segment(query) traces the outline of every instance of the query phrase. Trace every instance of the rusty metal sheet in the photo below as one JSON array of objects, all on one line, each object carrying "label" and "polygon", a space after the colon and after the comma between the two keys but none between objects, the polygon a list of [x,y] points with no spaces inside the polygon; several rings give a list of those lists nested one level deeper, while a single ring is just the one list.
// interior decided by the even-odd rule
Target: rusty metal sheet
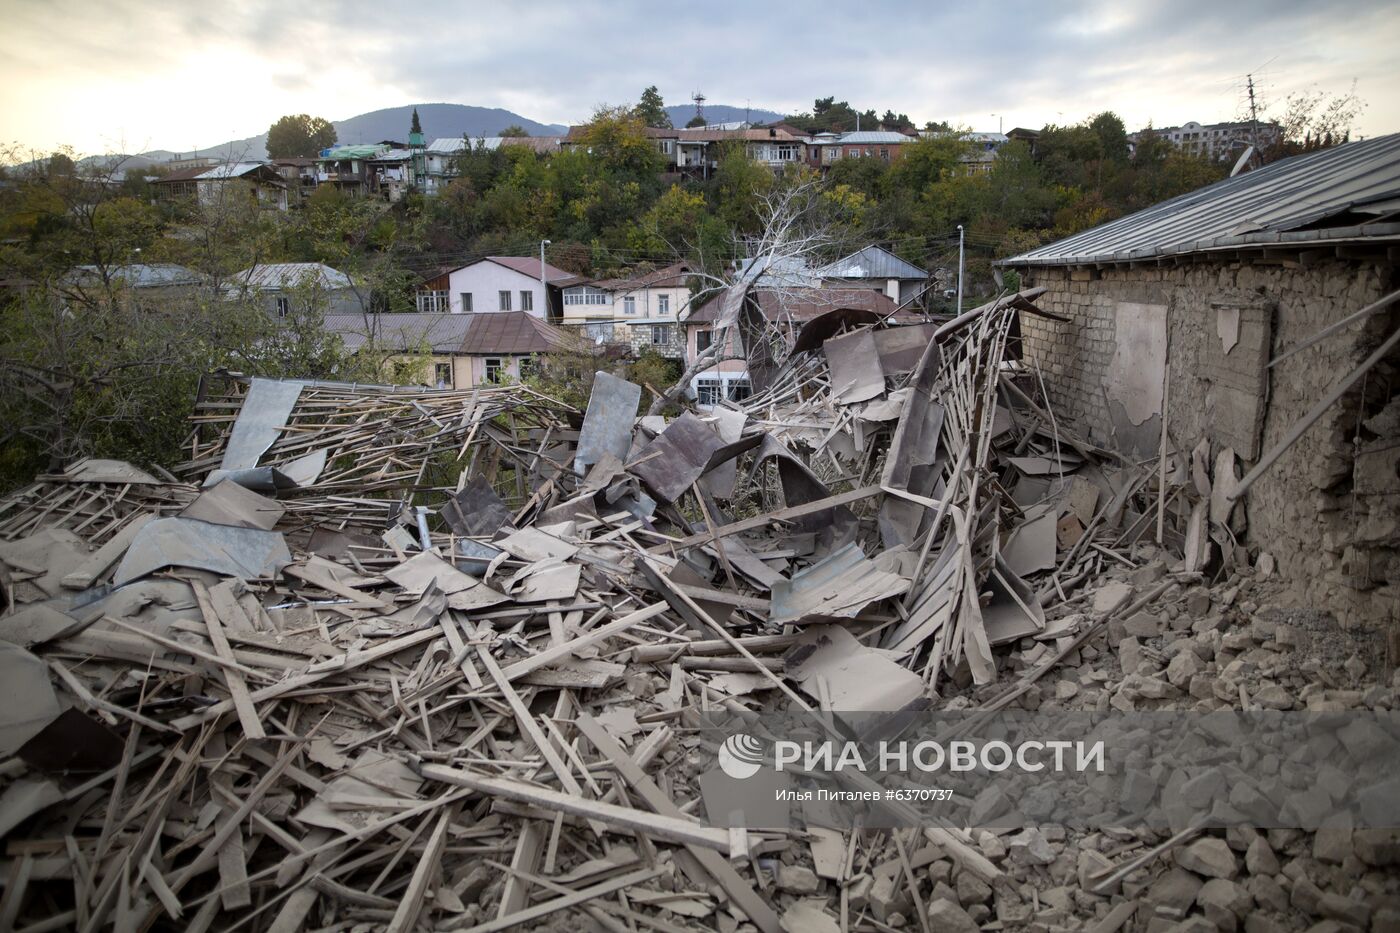
[{"label": "rusty metal sheet", "polygon": [[689,412],[684,412],[650,443],[645,446],[633,462],[627,466],[628,471],[642,480],[661,501],[672,503],[694,484],[711,465],[711,457],[725,446],[721,437],[707,424]]},{"label": "rusty metal sheet", "polygon": [[822,348],[829,365],[833,400],[845,404],[854,404],[879,397],[885,393],[885,377],[873,332],[867,328],[856,332],[827,340]]},{"label": "rusty metal sheet", "polygon": [[608,454],[621,460],[627,456],[631,442],[632,429],[641,396],[642,387],[604,372],[598,371],[595,376],[574,459],[574,471],[581,476],[585,474],[588,466],[598,462]]},{"label": "rusty metal sheet", "polygon": [[783,623],[810,618],[853,617],[870,603],[906,592],[911,582],[902,575],[883,569],[865,556],[857,544],[851,541],[819,561],[771,585],[770,622]]},{"label": "rusty metal sheet", "polygon": [[455,534],[470,536],[491,536],[512,522],[512,514],[484,477],[478,475],[472,477],[463,489],[447,500],[440,513]]},{"label": "rusty metal sheet", "polygon": [[292,560],[283,536],[276,532],[214,524],[191,519],[174,517],[153,520],[141,529],[117,568],[113,583],[118,586],[166,567],[183,567],[205,570],[246,580],[269,578]]}]

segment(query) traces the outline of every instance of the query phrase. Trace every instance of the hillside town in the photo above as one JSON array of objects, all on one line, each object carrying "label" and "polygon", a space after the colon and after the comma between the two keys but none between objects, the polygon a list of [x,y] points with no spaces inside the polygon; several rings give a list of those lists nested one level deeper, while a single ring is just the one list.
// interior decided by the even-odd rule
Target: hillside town
[{"label": "hillside town", "polygon": [[399,139],[340,139],[330,120],[289,113],[250,151],[11,157],[0,173],[0,804],[0,930],[502,931],[1380,933],[1400,926],[1400,133],[1356,133],[1357,98],[1317,94],[1275,115],[1256,109],[1249,75],[1247,119],[1130,129],[1115,111],[992,132],[822,98],[777,120],[707,122],[698,90],[690,126],[676,127],[656,88],[555,134],[433,135],[410,104]]}]

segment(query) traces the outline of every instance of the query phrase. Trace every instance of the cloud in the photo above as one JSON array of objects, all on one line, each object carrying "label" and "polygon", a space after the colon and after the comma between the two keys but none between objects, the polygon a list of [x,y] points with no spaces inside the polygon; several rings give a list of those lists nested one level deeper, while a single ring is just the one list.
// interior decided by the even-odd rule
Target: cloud
[{"label": "cloud", "polygon": [[311,112],[337,119],[383,107],[431,100],[503,107],[540,122],[577,123],[599,103],[627,103],[653,83],[673,105],[702,89],[711,102],[787,111],[810,109],[812,99],[832,94],[859,107],[908,113],[917,120],[947,119],[979,128],[1022,125],[1077,121],[1107,108],[1119,112],[1130,126],[1230,119],[1240,111],[1244,74],[1253,72],[1261,95],[1280,106],[1288,93],[1311,86],[1344,93],[1354,77],[1369,106],[1360,128],[1370,135],[1400,129],[1400,82],[1392,63],[1400,9],[1385,0],[1243,2],[1116,0],[933,7],[917,0],[873,4],[769,5],[730,0],[670,7],[636,1],[456,2],[421,0],[402,16],[370,0],[322,0],[314,15],[300,15],[271,0],[250,0],[217,8],[142,0],[112,0],[98,7],[76,0],[53,0],[44,4],[7,4],[8,22],[0,41],[0,109],[11,132],[45,146],[64,140],[88,147],[115,135],[157,138],[177,119],[183,140],[157,140],[173,147],[257,134],[284,112]]}]

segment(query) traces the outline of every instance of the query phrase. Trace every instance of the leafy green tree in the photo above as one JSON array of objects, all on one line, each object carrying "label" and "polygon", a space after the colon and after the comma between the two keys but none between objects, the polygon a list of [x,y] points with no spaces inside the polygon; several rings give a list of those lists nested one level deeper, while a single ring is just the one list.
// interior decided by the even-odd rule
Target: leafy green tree
[{"label": "leafy green tree", "polygon": [[686,128],[696,128],[705,126],[707,122],[704,117],[700,116],[697,112],[696,116],[692,117],[686,124]]},{"label": "leafy green tree", "polygon": [[774,176],[771,169],[749,158],[743,142],[731,141],[722,145],[714,178],[713,195],[716,214],[728,228],[742,235],[757,234],[762,228],[760,197],[774,187]]},{"label": "leafy green tree", "polygon": [[271,125],[267,134],[266,148],[268,157],[273,159],[317,156],[321,151],[336,144],[337,136],[334,126],[325,119],[304,114],[284,116]]},{"label": "leafy green tree", "polygon": [[672,128],[672,123],[665,109],[664,102],[655,85],[646,88],[642,93],[639,101],[633,112],[642,120],[645,126],[655,128]]},{"label": "leafy green tree", "polygon": [[414,106],[412,113],[410,131],[411,134],[422,134],[422,127],[417,109]]},{"label": "leafy green tree", "polygon": [[512,124],[499,131],[497,135],[503,138],[526,138],[531,135],[519,124]]},{"label": "leafy green tree", "polygon": [[1092,118],[1087,126],[1098,138],[1101,157],[1109,161],[1122,164],[1127,161],[1129,153],[1126,129],[1121,118],[1111,111],[1105,111]]},{"label": "leafy green tree", "polygon": [[681,255],[686,244],[692,242],[709,216],[705,195],[697,191],[685,189],[678,185],[672,185],[638,221],[631,232],[628,249],[651,256]]},{"label": "leafy green tree", "polygon": [[645,133],[646,123],[635,111],[624,107],[604,107],[597,108],[589,123],[583,127],[579,141],[582,147],[599,159],[601,167],[608,171],[623,171],[639,177],[644,174],[656,175],[664,163],[659,152]]}]

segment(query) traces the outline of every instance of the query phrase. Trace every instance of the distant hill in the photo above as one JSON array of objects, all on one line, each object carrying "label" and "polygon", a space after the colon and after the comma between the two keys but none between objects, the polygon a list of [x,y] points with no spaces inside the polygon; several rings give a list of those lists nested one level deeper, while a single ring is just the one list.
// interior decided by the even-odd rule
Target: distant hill
[{"label": "distant hill", "polygon": [[[447,103],[416,104],[425,136],[429,142],[437,138],[494,136],[511,125],[520,125],[532,136],[564,135],[567,126],[540,123],[508,110]],[[414,104],[374,111],[333,122],[340,143],[377,142],[383,140],[406,141]],[[266,158],[264,134],[201,147],[198,154],[229,160]],[[706,104],[705,115],[709,123],[741,121],[747,117],[753,123],[767,123],[782,119],[784,115],[773,111],[719,104]],[[168,161],[173,157],[192,155],[188,150],[176,152],[164,148],[126,157],[125,168],[137,170]],[[683,127],[696,114],[693,103],[665,108],[675,127]],[[113,156],[95,156],[80,160],[83,165],[100,159],[105,165]]]},{"label": "distant hill", "polygon": [[[520,125],[532,136],[562,135],[567,132],[567,126],[540,123],[507,110],[446,103],[416,104],[426,138],[430,142],[434,139],[468,135],[472,137],[495,136],[511,125]],[[376,142],[383,140],[406,140],[414,104],[370,112],[334,122],[340,143]],[[248,158],[257,159],[265,158],[266,133],[254,137],[226,142],[200,150],[201,154],[230,159]],[[708,103],[705,108],[706,121],[717,123],[745,120],[746,112],[750,122],[763,123],[780,120],[784,115],[773,111]],[[694,115],[694,104],[666,107],[674,126],[683,127]],[[168,159],[171,154],[162,150],[142,155],[155,159]]]},{"label": "distant hill", "polygon": [[[532,136],[562,135],[567,128],[559,125],[539,123],[507,110],[446,103],[416,104],[425,137],[430,143],[433,139],[469,135],[473,137],[498,135],[500,131],[512,125],[520,125]],[[340,143],[377,142],[383,140],[406,141],[415,104],[374,111],[333,122]],[[200,154],[226,158],[265,159],[266,133],[257,136],[217,144],[200,150]],[[163,150],[142,155],[154,158],[170,156]]]},{"label": "distant hill", "polygon": [[[706,121],[711,124],[741,121],[747,119],[753,123],[772,123],[780,120],[786,115],[762,109],[739,107],[727,105],[705,103],[704,112]],[[695,105],[690,104],[671,106],[665,108],[674,127],[683,128],[695,115]]]}]

